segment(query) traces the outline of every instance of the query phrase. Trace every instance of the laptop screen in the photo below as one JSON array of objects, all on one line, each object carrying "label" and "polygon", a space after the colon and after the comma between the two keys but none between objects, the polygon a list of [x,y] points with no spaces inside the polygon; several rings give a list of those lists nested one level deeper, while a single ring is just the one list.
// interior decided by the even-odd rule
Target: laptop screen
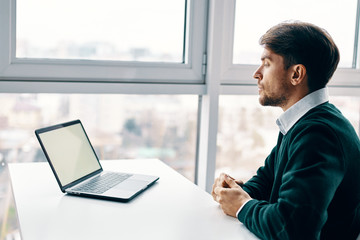
[{"label": "laptop screen", "polygon": [[38,135],[42,143],[45,150],[62,186],[64,186],[101,168],[101,167],[92,147],[86,135],[80,122],[75,124],[39,133]]}]

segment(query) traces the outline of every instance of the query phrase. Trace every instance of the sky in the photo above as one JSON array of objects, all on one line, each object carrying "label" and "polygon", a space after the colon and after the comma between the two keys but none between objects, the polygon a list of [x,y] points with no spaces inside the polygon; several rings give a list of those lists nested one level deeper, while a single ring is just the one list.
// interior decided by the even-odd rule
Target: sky
[{"label": "sky", "polygon": [[150,48],[156,51],[170,51],[178,47],[182,50],[184,22],[184,11],[185,7],[184,0],[154,0],[150,1],[146,0],[75,0],[17,0],[17,39],[26,39],[36,46],[49,47],[54,47],[60,42],[74,42],[79,44],[87,42],[108,42],[116,45],[119,49],[140,48]]}]

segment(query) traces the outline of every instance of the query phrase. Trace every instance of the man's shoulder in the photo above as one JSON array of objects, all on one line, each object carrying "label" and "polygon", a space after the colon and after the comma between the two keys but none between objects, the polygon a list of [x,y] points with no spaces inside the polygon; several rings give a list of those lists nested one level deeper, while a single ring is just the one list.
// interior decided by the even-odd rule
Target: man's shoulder
[{"label": "man's shoulder", "polygon": [[341,135],[356,136],[357,138],[357,135],[354,128],[348,120],[344,116],[332,103],[326,102],[309,110],[304,116],[300,118],[290,130],[289,135],[297,134],[297,133],[306,131],[313,134],[320,133],[331,132],[336,135],[341,134]]},{"label": "man's shoulder", "polygon": [[351,124],[343,115],[333,104],[327,102],[312,109],[308,112],[295,124],[291,130],[291,135],[296,135],[300,132],[304,132],[305,131],[309,134],[314,134],[331,135],[337,138],[341,139],[345,137],[358,138],[358,137],[354,128]]},{"label": "man's shoulder", "polygon": [[299,120],[295,125],[296,126],[301,126],[304,124],[309,125],[324,125],[331,126],[336,128],[338,128],[340,123],[342,128],[344,125],[351,126],[350,122],[346,119],[338,108],[337,108],[332,104],[328,102],[327,102],[315,107],[310,110],[301,118]]}]

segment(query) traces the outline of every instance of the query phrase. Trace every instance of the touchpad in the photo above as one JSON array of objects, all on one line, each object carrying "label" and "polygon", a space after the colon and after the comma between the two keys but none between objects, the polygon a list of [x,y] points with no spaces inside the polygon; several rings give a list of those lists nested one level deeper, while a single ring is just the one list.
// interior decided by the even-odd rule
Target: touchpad
[{"label": "touchpad", "polygon": [[127,179],[114,187],[114,189],[132,190],[140,190],[146,187],[147,185],[148,184],[144,181],[139,180]]}]

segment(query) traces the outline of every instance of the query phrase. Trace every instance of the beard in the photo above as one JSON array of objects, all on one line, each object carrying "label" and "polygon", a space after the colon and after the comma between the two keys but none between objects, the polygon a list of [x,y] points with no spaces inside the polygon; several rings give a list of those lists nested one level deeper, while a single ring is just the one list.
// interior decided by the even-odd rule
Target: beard
[{"label": "beard", "polygon": [[285,79],[284,79],[281,84],[276,91],[265,91],[266,87],[266,86],[261,87],[263,90],[259,97],[259,103],[264,106],[273,106],[282,107],[286,105],[288,101],[290,95],[292,91],[291,86],[291,85],[286,83]]},{"label": "beard", "polygon": [[260,96],[259,99],[259,103],[263,106],[278,106],[280,107],[286,105],[287,99],[288,98],[284,95],[280,96],[271,96],[264,94],[264,96]]}]

